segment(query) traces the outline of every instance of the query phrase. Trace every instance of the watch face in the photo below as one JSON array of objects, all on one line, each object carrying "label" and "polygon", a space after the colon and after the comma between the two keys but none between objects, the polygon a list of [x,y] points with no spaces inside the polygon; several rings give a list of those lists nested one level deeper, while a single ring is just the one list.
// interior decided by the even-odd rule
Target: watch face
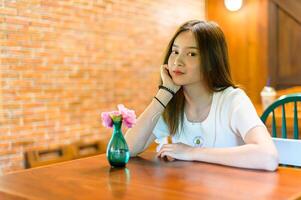
[{"label": "watch face", "polygon": [[195,147],[202,147],[204,142],[204,139],[200,136],[196,136],[195,138],[194,136],[193,143]]}]

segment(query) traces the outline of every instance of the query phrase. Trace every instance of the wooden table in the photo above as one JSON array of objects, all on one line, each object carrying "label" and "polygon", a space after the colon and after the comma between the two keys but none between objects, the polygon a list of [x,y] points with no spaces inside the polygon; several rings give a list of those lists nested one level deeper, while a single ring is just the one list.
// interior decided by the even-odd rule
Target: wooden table
[{"label": "wooden table", "polygon": [[154,153],[146,152],[141,155],[141,157],[131,159],[126,168],[116,169],[110,168],[104,154],[96,156],[38,168],[31,169],[7,175],[0,177],[0,199],[14,200],[25,199],[65,199],[63,200],[82,199],[86,200],[93,199],[140,199],[144,200],[149,199],[155,200],[164,199],[232,199],[253,199],[295,199],[301,193],[301,169],[287,168],[280,167],[277,172],[270,172],[240,169],[216,165],[197,162],[189,162],[181,161],[167,162],[156,158]]}]

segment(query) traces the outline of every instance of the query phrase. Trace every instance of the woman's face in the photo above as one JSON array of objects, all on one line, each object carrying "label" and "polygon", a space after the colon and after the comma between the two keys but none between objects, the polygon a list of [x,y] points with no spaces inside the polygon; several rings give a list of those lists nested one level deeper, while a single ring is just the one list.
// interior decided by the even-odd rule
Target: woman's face
[{"label": "woman's face", "polygon": [[201,64],[200,59],[200,51],[198,47],[194,36],[191,31],[186,31],[179,34],[176,38],[173,44],[171,53],[168,60],[168,66],[169,72],[172,78],[176,85],[188,85],[198,83],[202,81],[202,77],[200,69]]}]

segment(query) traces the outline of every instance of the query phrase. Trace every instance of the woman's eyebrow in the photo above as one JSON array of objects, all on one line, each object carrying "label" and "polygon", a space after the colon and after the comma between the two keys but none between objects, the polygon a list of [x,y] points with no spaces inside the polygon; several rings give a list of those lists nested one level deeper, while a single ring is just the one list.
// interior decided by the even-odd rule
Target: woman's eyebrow
[{"label": "woman's eyebrow", "polygon": [[[198,50],[200,48],[192,46],[188,46],[183,48],[190,49],[197,49]],[[172,47],[180,48],[179,47],[179,46],[175,44],[173,44]]]}]

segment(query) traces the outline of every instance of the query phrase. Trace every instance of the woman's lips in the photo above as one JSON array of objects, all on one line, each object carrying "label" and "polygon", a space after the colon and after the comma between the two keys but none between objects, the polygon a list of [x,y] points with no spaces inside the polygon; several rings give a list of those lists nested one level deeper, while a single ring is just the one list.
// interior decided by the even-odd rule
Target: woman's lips
[{"label": "woman's lips", "polygon": [[185,73],[178,71],[174,71],[172,72],[176,75],[183,75]]}]

